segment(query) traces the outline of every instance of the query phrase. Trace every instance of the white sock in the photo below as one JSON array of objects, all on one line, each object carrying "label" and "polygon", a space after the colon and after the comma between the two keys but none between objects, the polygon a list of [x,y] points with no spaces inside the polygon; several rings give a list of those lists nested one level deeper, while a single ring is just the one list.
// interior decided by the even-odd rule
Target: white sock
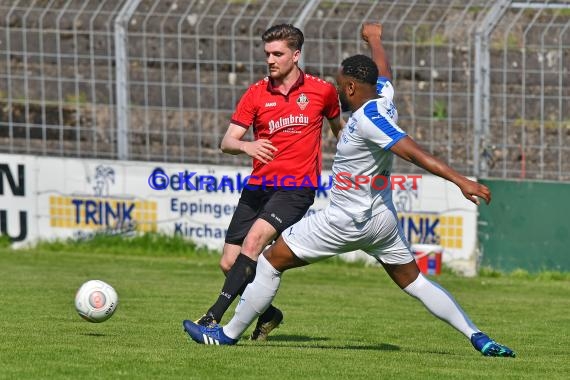
[{"label": "white sock", "polygon": [[233,339],[239,338],[252,322],[267,309],[272,302],[280,285],[281,275],[268,261],[262,253],[258,259],[254,281],[249,284],[245,289],[235,310],[235,313],[231,320],[222,328],[225,335]]},{"label": "white sock", "polygon": [[446,322],[462,333],[469,339],[472,334],[480,331],[472,322],[450,294],[442,287],[430,281],[420,274],[417,279],[402,290],[421,301],[428,310],[437,317]]}]

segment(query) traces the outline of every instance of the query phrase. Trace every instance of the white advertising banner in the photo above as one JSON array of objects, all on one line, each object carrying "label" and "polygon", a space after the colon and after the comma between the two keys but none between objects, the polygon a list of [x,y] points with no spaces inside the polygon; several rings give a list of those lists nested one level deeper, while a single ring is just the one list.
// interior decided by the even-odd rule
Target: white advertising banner
[{"label": "white advertising banner", "polygon": [[[185,164],[159,163],[25,156],[0,154],[0,203],[1,231],[17,243],[32,242],[37,239],[65,238],[70,237],[84,238],[97,232],[158,231],[182,236],[214,249],[222,249],[227,228],[251,169],[243,167]],[[469,202],[453,184],[432,175],[414,176],[392,175],[393,200],[398,211],[401,225],[411,243],[439,244],[445,248],[443,259],[446,263],[471,260],[476,248],[476,206]],[[329,172],[325,172],[314,204],[308,214],[324,208],[328,202],[331,178]]]},{"label": "white advertising banner", "polygon": [[34,157],[30,156],[10,155],[4,155],[0,154],[0,234],[9,236],[13,242],[25,242],[37,236],[37,232],[33,220],[37,214],[37,203],[35,177],[32,173],[35,161]]}]

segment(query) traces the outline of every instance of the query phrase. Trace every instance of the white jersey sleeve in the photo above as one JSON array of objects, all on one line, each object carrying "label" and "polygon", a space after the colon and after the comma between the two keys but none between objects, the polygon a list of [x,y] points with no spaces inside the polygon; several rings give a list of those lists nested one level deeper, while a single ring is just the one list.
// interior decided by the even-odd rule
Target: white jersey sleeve
[{"label": "white jersey sleeve", "polygon": [[386,108],[387,111],[392,120],[397,123],[398,119],[398,113],[396,108],[393,102],[395,90],[393,85],[389,79],[385,77],[378,77],[376,86],[377,94],[381,97],[381,101]]},{"label": "white jersey sleeve", "polygon": [[394,88],[391,82],[388,78],[384,77],[378,77],[376,87],[377,85],[377,94],[387,99],[391,102],[393,102],[394,94]]}]

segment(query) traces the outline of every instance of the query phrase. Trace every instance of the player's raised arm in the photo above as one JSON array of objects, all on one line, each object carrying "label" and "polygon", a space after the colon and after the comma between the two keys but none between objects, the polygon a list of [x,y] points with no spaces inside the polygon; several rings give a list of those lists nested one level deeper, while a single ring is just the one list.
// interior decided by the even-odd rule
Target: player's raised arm
[{"label": "player's raised arm", "polygon": [[382,44],[382,33],[383,29],[382,24],[367,22],[362,24],[361,32],[361,36],[364,41],[368,43],[371,51],[371,56],[377,67],[379,72],[379,76],[387,78],[392,82],[392,72],[388,56],[386,53]]},{"label": "player's raised arm", "polygon": [[406,136],[400,140],[389,149],[400,157],[428,171],[433,174],[448,180],[456,184],[460,189],[465,197],[472,202],[478,205],[480,204],[478,197],[484,199],[488,205],[491,200],[491,191],[484,185],[470,180],[454,170],[441,160],[425,151],[410,137]]}]

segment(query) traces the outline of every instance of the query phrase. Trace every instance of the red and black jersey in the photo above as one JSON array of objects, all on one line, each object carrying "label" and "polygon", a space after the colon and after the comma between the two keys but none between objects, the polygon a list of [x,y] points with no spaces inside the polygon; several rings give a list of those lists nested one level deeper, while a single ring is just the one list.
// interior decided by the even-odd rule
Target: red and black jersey
[{"label": "red and black jersey", "polygon": [[247,129],[252,126],[255,139],[269,139],[278,150],[274,154],[274,159],[266,164],[254,159],[252,176],[248,182],[253,185],[265,184],[271,186],[267,181],[274,181],[275,177],[279,179],[273,186],[279,185],[283,177],[288,176],[286,183],[294,183],[298,186],[309,179],[315,187],[321,171],[321,138],[323,118],[334,119],[340,115],[338,96],[333,85],[319,78],[302,73],[287,95],[284,95],[275,88],[267,77],[250,86],[240,100],[230,121]]}]

